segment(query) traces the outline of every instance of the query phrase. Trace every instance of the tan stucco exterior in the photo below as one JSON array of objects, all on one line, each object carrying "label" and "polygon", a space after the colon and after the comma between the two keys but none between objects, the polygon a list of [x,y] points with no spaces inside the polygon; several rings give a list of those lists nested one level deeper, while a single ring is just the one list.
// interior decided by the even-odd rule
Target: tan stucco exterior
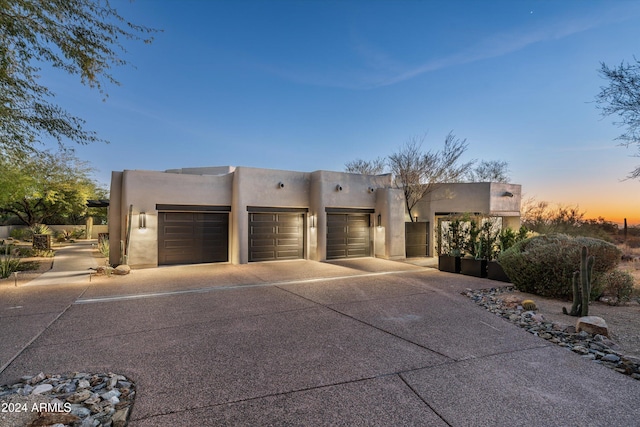
[{"label": "tan stucco exterior", "polygon": [[[176,169],[163,172],[131,170],[112,173],[110,212],[110,227],[111,263],[118,263],[121,259],[120,248],[126,244],[128,211],[132,205],[131,228],[128,251],[128,263],[135,268],[158,266],[158,253],[157,206],[162,204],[230,207],[229,222],[229,262],[236,264],[247,264],[249,235],[247,213],[249,207],[284,208],[300,208],[306,210],[304,258],[321,261],[326,259],[326,208],[372,209],[371,220],[371,254],[390,259],[404,257],[404,209],[402,204],[397,202],[402,196],[401,191],[391,188],[391,175],[369,176],[328,171],[302,172],[239,167],[204,168]],[[146,215],[146,229],[137,228],[140,212]],[[379,228],[376,223],[378,213],[383,220]]]},{"label": "tan stucco exterior", "polygon": [[[502,226],[516,229],[520,228],[521,185],[516,184],[487,182],[479,183],[459,183],[441,184],[416,205],[412,210],[413,216],[417,215],[419,221],[425,221],[430,223],[431,232],[435,235],[438,219],[453,214],[477,214],[481,216],[502,218]],[[437,238],[431,238],[430,255],[436,254]],[[405,218],[409,221],[408,213]]]},{"label": "tan stucco exterior", "polygon": [[[116,264],[122,261],[123,248],[128,254],[127,262],[134,268],[154,267],[158,265],[158,205],[222,207],[229,212],[229,230],[228,259],[231,264],[243,264],[249,262],[249,210],[259,208],[295,209],[304,214],[304,259],[326,261],[327,245],[327,211],[338,209],[358,210],[370,214],[370,252],[372,256],[390,259],[405,258],[405,222],[410,221],[405,209],[403,191],[393,188],[391,174],[374,176],[326,171],[304,172],[226,166],[219,167],[173,169],[163,172],[153,171],[127,170],[112,173],[109,225],[111,254],[110,263]],[[483,215],[503,217],[503,226],[520,227],[521,185],[496,183],[462,183],[458,184],[442,184],[414,207],[413,214],[418,215],[418,221],[430,222],[429,233],[433,235],[438,218],[451,213],[478,213]],[[145,212],[146,228],[137,227],[141,212]],[[434,256],[436,238],[431,237],[429,254]],[[130,210],[131,230],[127,248],[127,224]]]}]

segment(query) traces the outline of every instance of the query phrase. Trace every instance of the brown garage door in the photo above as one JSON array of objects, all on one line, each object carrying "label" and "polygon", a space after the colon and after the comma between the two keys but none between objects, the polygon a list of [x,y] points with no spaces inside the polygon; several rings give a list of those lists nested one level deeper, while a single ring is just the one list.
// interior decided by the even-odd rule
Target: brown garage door
[{"label": "brown garage door", "polygon": [[298,212],[265,212],[249,211],[249,262],[276,260],[302,259],[304,255],[304,213]]},{"label": "brown garage door", "polygon": [[357,257],[366,257],[370,256],[370,215],[366,213],[331,213],[327,212],[327,259],[333,259]]},{"label": "brown garage door", "polygon": [[197,212],[158,212],[158,265],[207,263],[214,262],[228,262],[228,235],[229,213]]}]

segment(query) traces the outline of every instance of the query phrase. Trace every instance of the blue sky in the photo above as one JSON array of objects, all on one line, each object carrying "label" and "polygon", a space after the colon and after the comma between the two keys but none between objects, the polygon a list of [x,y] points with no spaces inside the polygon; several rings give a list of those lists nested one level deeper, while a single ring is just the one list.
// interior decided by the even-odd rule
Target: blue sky
[{"label": "blue sky", "polygon": [[43,69],[43,80],[57,92],[56,102],[87,120],[87,126],[112,143],[77,147],[77,154],[97,168],[96,179],[108,185],[111,170],[138,169],[161,170],[184,167],[229,165],[298,170],[343,170],[346,162],[357,158],[370,159],[390,154],[411,137],[427,134],[425,149],[439,149],[449,131],[469,142],[466,159],[507,160],[512,182],[522,184],[525,197],[578,206],[591,217],[602,215],[617,222],[625,216],[640,224],[640,181],[621,181],[640,161],[630,156],[637,151],[619,147],[614,139],[622,131],[612,124],[613,118],[602,119],[592,100],[605,82],[597,73],[601,61],[613,66],[640,56],[640,1],[278,1],[112,0],[121,15],[134,22],[164,30],[151,45],[127,43],[130,65],[112,70],[123,85],[107,87],[108,99],[103,103],[101,94],[83,87],[73,78]]}]

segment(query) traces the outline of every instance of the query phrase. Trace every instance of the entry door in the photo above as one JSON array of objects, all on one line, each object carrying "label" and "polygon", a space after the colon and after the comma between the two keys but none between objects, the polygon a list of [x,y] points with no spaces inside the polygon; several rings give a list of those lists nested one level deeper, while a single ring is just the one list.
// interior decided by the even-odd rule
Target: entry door
[{"label": "entry door", "polygon": [[428,256],[429,250],[429,222],[405,222],[405,235],[406,257],[424,257]]}]

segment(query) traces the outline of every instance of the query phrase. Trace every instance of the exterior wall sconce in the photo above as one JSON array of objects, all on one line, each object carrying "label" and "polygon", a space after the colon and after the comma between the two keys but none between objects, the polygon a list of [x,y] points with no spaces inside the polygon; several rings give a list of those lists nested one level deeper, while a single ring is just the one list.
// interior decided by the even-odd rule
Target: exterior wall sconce
[{"label": "exterior wall sconce", "polygon": [[381,214],[378,214],[377,219],[377,226],[378,228],[382,228],[381,218]]},{"label": "exterior wall sconce", "polygon": [[139,229],[142,229],[140,230],[146,229],[146,213],[144,212],[140,212],[139,215]]},{"label": "exterior wall sconce", "polygon": [[336,184],[336,191],[340,192],[340,190],[341,192],[343,188],[342,187],[339,183],[337,186]]},{"label": "exterior wall sconce", "polygon": [[374,193],[375,191],[376,190],[372,187],[369,187],[368,190],[369,193]]},{"label": "exterior wall sconce", "polygon": [[279,182],[278,184],[278,188],[280,189],[284,188],[285,184],[283,182]]},{"label": "exterior wall sconce", "polygon": [[506,191],[501,195],[504,197],[512,197],[510,198],[514,197],[514,194],[510,192]]},{"label": "exterior wall sconce", "polygon": [[315,227],[315,217],[316,216],[312,215],[310,217],[310,228],[314,229]]}]

